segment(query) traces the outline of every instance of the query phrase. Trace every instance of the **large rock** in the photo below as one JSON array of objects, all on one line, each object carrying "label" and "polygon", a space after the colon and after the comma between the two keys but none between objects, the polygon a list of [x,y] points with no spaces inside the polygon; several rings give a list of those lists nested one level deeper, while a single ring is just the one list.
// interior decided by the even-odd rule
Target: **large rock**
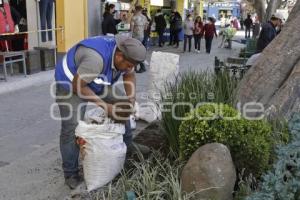
[{"label": "large rock", "polygon": [[234,165],[231,156],[230,152],[225,145],[216,143],[208,144],[201,147],[195,152],[193,154],[184,168],[181,176],[182,190],[188,193],[194,192],[198,193],[194,199],[199,200],[228,200],[232,199],[232,192],[233,192],[236,179],[236,173]]}]

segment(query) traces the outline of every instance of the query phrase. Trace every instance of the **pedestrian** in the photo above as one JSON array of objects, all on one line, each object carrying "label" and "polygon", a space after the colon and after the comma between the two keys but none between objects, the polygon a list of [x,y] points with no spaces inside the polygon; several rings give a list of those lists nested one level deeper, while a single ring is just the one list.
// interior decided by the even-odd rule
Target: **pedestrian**
[{"label": "pedestrian", "polygon": [[206,51],[209,55],[211,51],[212,42],[215,35],[217,38],[217,34],[216,29],[214,22],[215,24],[215,20],[211,17],[208,18],[208,23],[205,24],[203,29],[203,33],[202,34],[204,35],[206,43]]},{"label": "pedestrian", "polygon": [[244,24],[245,28],[245,38],[250,38],[251,30],[251,29],[253,25],[253,19],[252,21],[251,16],[249,13],[246,20],[245,18]]},{"label": "pedestrian", "polygon": [[174,19],[174,43],[176,48],[180,47],[179,46],[179,34],[181,33],[182,29],[182,18],[179,12],[176,11],[174,15],[175,15],[173,21]]},{"label": "pedestrian", "polygon": [[[140,41],[141,42],[143,42],[144,38],[144,32],[147,28],[148,24],[148,20],[147,19],[142,13],[143,8],[139,5],[138,4],[135,8],[135,11],[134,15],[131,20],[131,26],[130,24],[132,35],[132,37]],[[145,65],[142,61],[140,64],[140,68],[138,71],[136,66],[135,71],[138,73],[142,73],[146,71]]]},{"label": "pedestrian", "polygon": [[240,22],[241,30],[244,30],[244,21],[242,15],[240,18]]},{"label": "pedestrian", "polygon": [[257,43],[257,53],[259,53],[263,51],[276,36],[277,35],[277,31],[276,29],[277,27],[281,27],[284,17],[283,16],[281,13],[275,13],[268,22],[262,25],[262,29],[259,36]]},{"label": "pedestrian", "polygon": [[152,22],[151,18],[148,16],[148,12],[147,9],[144,9],[142,12],[142,14],[146,17],[148,24],[147,22],[147,26],[145,30],[144,31],[144,37],[143,42],[142,42],[144,46],[145,46],[148,51],[149,47],[149,42],[151,30]]},{"label": "pedestrian", "polygon": [[260,23],[258,18],[256,15],[255,20],[253,27],[253,36],[251,36],[255,39],[259,36],[260,28]]},{"label": "pedestrian", "polygon": [[187,51],[186,50],[187,43],[188,41],[189,52],[191,52],[191,43],[193,35],[194,28],[194,24],[192,16],[189,14],[188,14],[186,19],[184,23],[184,47],[183,52]]},{"label": "pedestrian", "polygon": [[220,48],[222,48],[223,47],[226,42],[227,44],[228,45],[224,47],[230,49],[232,48],[232,39],[236,33],[237,31],[238,30],[234,27],[234,23],[232,22],[231,26],[226,27],[226,28],[219,34],[223,36],[222,39],[222,41],[219,47]]},{"label": "pedestrian", "polygon": [[236,28],[234,29],[239,30],[240,29],[240,25],[238,19],[235,17],[233,17],[233,20],[231,26],[233,26],[233,28]]},{"label": "pedestrian", "polygon": [[222,28],[222,29],[226,27],[226,19],[223,14],[222,16],[221,14],[220,19],[220,28]]},{"label": "pedestrian", "polygon": [[105,11],[103,15],[102,27],[102,31],[103,35],[105,35],[109,34],[114,35],[118,33],[116,28],[117,24],[121,22],[120,18],[119,20],[118,20],[114,18],[115,10],[115,5],[113,4],[108,4],[108,2],[105,6]]},{"label": "pedestrian", "polygon": [[[103,36],[95,37],[86,39],[80,42],[68,51],[66,55],[57,65],[55,69],[56,91],[56,101],[58,105],[61,117],[60,149],[62,158],[62,164],[66,185],[73,189],[79,185],[83,178],[79,176],[78,162],[79,152],[79,147],[76,141],[75,132],[79,120],[83,120],[87,103],[92,102],[97,106],[103,108],[109,117],[125,124],[125,134],[123,138],[129,152],[138,150],[144,153],[148,153],[150,149],[142,145],[132,143],[132,136],[129,118],[131,111],[122,109],[123,106],[117,106],[116,103],[127,101],[126,107],[132,107],[135,103],[135,78],[134,67],[145,60],[146,54],[146,50],[140,41],[127,36],[118,35],[116,38]],[[126,95],[114,86],[120,76],[123,76],[124,86]],[[121,120],[120,116],[124,117]]]},{"label": "pedestrian", "polygon": [[202,20],[200,16],[197,16],[194,25],[194,35],[195,51],[198,53],[200,53],[201,42],[202,36],[203,24]]},{"label": "pedestrian", "polygon": [[165,46],[164,45],[165,42],[163,37],[166,27],[166,21],[164,17],[164,15],[161,10],[162,9],[158,9],[154,19],[155,20],[156,28],[156,32],[158,33],[159,37],[159,47]]},{"label": "pedestrian", "polygon": [[175,35],[176,25],[175,16],[176,10],[173,10],[170,15],[169,21],[170,27],[170,35],[169,42],[168,46],[170,46],[174,45],[175,39]]}]

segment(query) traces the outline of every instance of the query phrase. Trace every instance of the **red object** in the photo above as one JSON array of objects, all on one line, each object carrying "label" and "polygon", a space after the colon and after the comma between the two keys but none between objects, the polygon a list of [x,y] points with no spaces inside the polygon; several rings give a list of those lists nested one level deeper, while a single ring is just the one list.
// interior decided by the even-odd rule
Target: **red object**
[{"label": "red object", "polygon": [[216,28],[214,24],[205,24],[204,28],[203,29],[204,34],[205,38],[213,38],[215,34],[216,35],[217,35],[216,30]]},{"label": "red object", "polygon": [[28,50],[28,35],[26,35],[28,34],[24,35],[24,50]]},{"label": "red object", "polygon": [[78,137],[77,140],[77,144],[81,146],[86,144],[86,141],[82,138]]},{"label": "red object", "polygon": [[203,23],[201,22],[195,22],[194,25],[194,34],[198,34],[197,35],[202,33],[203,27]]},{"label": "red object", "polygon": [[[12,33],[16,30],[15,29],[14,25],[15,26],[14,22],[12,18],[10,7],[8,3],[4,3],[4,8],[3,6],[4,11],[0,11],[0,34],[5,33]],[[9,29],[7,32],[7,24]]]}]

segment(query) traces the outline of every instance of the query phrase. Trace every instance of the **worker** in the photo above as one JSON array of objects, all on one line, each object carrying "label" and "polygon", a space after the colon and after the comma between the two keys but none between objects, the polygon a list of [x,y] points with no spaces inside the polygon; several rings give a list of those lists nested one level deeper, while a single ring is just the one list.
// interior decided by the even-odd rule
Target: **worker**
[{"label": "worker", "polygon": [[[139,41],[135,39],[121,35],[113,37],[103,36],[90,38],[83,40],[70,49],[62,60],[57,64],[55,72],[56,88],[56,101],[58,105],[61,117],[60,149],[62,158],[62,165],[66,184],[73,190],[80,184],[83,179],[78,175],[78,167],[79,147],[76,142],[75,131],[79,120],[83,120],[87,102],[92,102],[106,111],[108,117],[123,122],[126,130],[123,138],[129,152],[137,150],[144,154],[149,152],[149,148],[145,146],[133,143],[129,117],[132,113],[132,107],[135,103],[135,74],[134,70],[135,66],[144,61],[146,57],[146,50],[143,44]],[[115,87],[117,81],[122,75],[125,94],[119,89]],[[121,106],[116,106],[117,103],[126,101],[128,110]]]}]

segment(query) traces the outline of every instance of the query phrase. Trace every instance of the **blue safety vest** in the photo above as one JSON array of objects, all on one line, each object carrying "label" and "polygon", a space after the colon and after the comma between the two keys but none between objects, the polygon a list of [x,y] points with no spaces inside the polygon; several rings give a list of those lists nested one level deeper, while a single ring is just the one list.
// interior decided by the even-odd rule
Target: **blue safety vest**
[{"label": "blue safety vest", "polygon": [[113,72],[112,65],[113,53],[116,46],[116,40],[112,37],[106,37],[100,36],[98,37],[93,37],[82,41],[70,49],[61,61],[57,64],[55,72],[55,79],[57,83],[62,86],[67,90],[70,91],[72,83],[74,76],[77,72],[78,67],[76,66],[75,59],[75,55],[76,51],[79,46],[83,46],[94,50],[99,53],[103,60],[103,70],[95,80],[87,85],[98,95],[102,93],[105,85],[111,85],[115,83],[120,77],[121,73],[117,74],[117,75],[113,80]]}]

